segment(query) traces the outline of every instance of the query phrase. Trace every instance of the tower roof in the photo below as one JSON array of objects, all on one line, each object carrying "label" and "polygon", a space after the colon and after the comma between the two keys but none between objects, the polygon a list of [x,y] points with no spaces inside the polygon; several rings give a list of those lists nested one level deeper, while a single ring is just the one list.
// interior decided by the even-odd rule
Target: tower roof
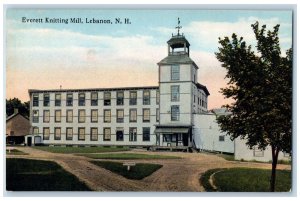
[{"label": "tower roof", "polygon": [[186,47],[189,47],[190,45],[188,41],[184,36],[183,33],[182,35],[178,35],[172,36],[172,37],[168,42],[167,40],[168,45],[169,45],[173,48],[180,48],[184,47],[184,44],[186,44]]},{"label": "tower roof", "polygon": [[162,65],[179,64],[192,64],[198,68],[198,67],[194,61],[186,54],[183,54],[179,55],[170,55],[166,57],[158,63],[158,65]]}]

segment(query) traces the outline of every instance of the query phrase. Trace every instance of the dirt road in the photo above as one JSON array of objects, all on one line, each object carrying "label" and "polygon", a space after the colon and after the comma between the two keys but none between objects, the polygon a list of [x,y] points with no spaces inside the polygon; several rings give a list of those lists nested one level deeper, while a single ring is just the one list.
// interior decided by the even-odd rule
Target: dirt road
[{"label": "dirt road", "polygon": [[[161,155],[168,155],[182,157],[178,159],[142,160],[137,160],[137,162],[154,163],[164,165],[160,169],[142,180],[133,180],[127,179],[119,175],[97,166],[89,162],[94,159],[88,158],[71,154],[60,154],[43,151],[28,147],[15,147],[19,150],[29,154],[27,155],[10,155],[6,158],[27,158],[54,161],[61,165],[64,169],[70,172],[76,176],[82,181],[86,183],[89,187],[95,191],[133,191],[178,192],[199,192],[204,191],[204,189],[199,182],[200,175],[209,169],[217,168],[236,167],[267,168],[271,168],[271,164],[229,161],[215,155],[202,153],[161,152],[148,152],[141,150],[135,150],[126,153],[139,153]],[[290,165],[283,165],[279,164],[277,169],[291,169]]]}]

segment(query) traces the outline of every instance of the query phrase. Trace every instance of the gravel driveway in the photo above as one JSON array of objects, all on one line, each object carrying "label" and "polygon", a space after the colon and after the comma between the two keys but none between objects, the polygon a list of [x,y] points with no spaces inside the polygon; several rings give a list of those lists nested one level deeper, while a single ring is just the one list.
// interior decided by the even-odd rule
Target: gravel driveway
[{"label": "gravel driveway", "polygon": [[[59,164],[66,170],[78,177],[82,181],[86,183],[89,187],[95,191],[127,191],[170,192],[199,192],[204,191],[204,189],[199,182],[200,175],[209,169],[217,168],[236,167],[267,168],[271,168],[271,164],[229,161],[212,154],[200,153],[163,152],[152,152],[141,150],[137,150],[126,152],[127,153],[139,153],[161,155],[179,156],[182,159],[170,159],[148,160],[137,160],[137,162],[162,164],[164,166],[149,176],[141,180],[130,180],[93,164],[87,161],[96,160],[81,156],[77,156],[72,154],[60,154],[43,151],[28,147],[15,147],[19,150],[29,154],[30,155],[10,155],[6,158],[25,158],[45,160],[55,161]],[[277,169],[291,169],[291,165],[285,165],[279,164]],[[117,161],[123,162],[121,159]]]}]

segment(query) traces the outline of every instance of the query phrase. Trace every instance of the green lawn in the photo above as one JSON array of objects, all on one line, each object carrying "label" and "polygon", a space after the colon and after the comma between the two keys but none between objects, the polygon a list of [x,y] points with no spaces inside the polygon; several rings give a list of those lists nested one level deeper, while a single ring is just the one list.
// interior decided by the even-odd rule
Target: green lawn
[{"label": "green lawn", "polygon": [[[200,180],[202,184],[207,191],[214,191],[210,185],[208,181],[211,174],[215,173],[214,178],[214,184],[217,188],[217,191],[222,192],[269,192],[269,183],[271,172],[271,170],[260,169],[246,168],[231,168],[229,169],[216,169],[210,170],[203,174]],[[277,170],[276,182],[276,186],[275,191],[278,192],[288,192],[291,188],[291,171],[283,170]]]},{"label": "green lawn", "polygon": [[95,159],[108,159],[125,160],[144,159],[179,159],[180,157],[173,156],[159,155],[138,154],[135,153],[113,153],[109,154],[81,154],[79,155],[84,156]]},{"label": "green lawn", "polygon": [[9,155],[28,155],[28,154],[19,150],[15,149],[11,149],[10,151],[6,149],[6,154]]},{"label": "green lawn", "polygon": [[54,153],[95,153],[112,152],[125,151],[129,151],[130,149],[126,147],[62,147],[56,146],[58,147],[38,146],[34,146],[33,148],[37,149]]},{"label": "green lawn", "polygon": [[54,162],[37,160],[21,159],[8,158],[6,161],[6,189],[9,191],[90,191],[90,189],[83,183],[78,180],[75,176],[61,168],[59,165]]},{"label": "green lawn", "polygon": [[156,164],[152,164],[138,163],[134,166],[132,166],[128,172],[127,167],[128,166],[123,166],[123,163],[118,162],[104,161],[90,161],[94,164],[113,172],[122,176],[129,179],[140,180],[150,175],[162,167],[162,165]]}]

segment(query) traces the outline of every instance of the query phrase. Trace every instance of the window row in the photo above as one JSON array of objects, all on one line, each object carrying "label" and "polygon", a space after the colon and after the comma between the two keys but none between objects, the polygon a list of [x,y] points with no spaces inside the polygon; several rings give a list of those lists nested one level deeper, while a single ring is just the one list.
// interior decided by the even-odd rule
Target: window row
[{"label": "window row", "polygon": [[[130,91],[129,94],[129,105],[137,105],[137,91]],[[150,92],[150,90],[144,90],[143,93],[143,105],[150,105],[151,101]],[[124,91],[118,91],[120,92],[116,92],[116,105],[124,105]],[[85,106],[87,101],[86,97],[86,93],[82,92],[83,93],[78,93],[78,106]],[[103,102],[104,106],[108,106],[111,105],[112,98],[111,97],[111,92],[104,92]],[[90,103],[91,106],[98,106],[98,92],[91,92],[91,96]],[[67,93],[66,96],[66,106],[73,106],[73,93]],[[50,95],[49,93],[45,93],[43,97],[43,106],[50,106]],[[55,96],[55,106],[61,106],[62,99],[61,97],[61,93],[56,93]],[[34,93],[33,98],[33,104],[32,102],[33,107],[38,107],[39,105],[39,95]],[[156,93],[156,104],[159,104],[159,90],[157,90]]]},{"label": "window row", "polygon": [[[98,117],[99,117],[97,109],[92,109],[90,115],[91,116],[86,116],[86,110],[82,109],[78,109],[78,123],[85,123],[86,121],[86,117],[91,117],[90,118],[90,122],[95,123],[99,122],[98,121]],[[116,122],[119,123],[123,123],[124,121],[124,109],[116,109]],[[103,122],[106,123],[110,123],[111,121],[111,117],[112,117],[110,109],[104,109],[103,112]],[[129,109],[129,122],[137,122],[137,109]],[[142,118],[143,122],[150,122],[150,110],[149,108],[145,108],[143,109]],[[73,114],[73,110],[66,110],[66,114],[65,118],[67,123],[73,123],[74,116]],[[61,110],[55,110],[54,113],[54,121],[58,123],[62,122],[62,114]],[[43,123],[49,123],[50,121],[50,110],[43,110]],[[39,123],[39,110],[33,110],[32,121],[34,123]],[[156,112],[156,121],[159,121],[159,110],[157,107]]]},{"label": "window row", "polygon": [[[124,128],[117,128],[115,134],[112,134],[111,129],[112,128],[107,127],[103,128],[103,132],[101,135],[98,131],[98,127],[94,127],[90,128],[89,133],[87,133],[87,129],[83,127],[79,127],[77,131],[78,131],[77,134],[74,133],[74,129],[72,127],[68,127],[65,129],[65,133],[62,133],[62,129],[59,127],[55,127],[54,130],[54,140],[60,140],[62,139],[62,135],[65,135],[65,139],[68,140],[73,140],[73,136],[78,134],[78,140],[86,140],[86,136],[90,136],[90,140],[93,141],[98,141],[98,137],[102,135],[103,137],[103,141],[111,141],[113,135],[114,136],[115,136],[116,141],[124,141],[125,136],[128,136],[128,140],[133,142],[137,141],[137,135],[142,135],[142,140],[145,141],[150,141],[150,127],[143,127],[142,130],[142,134],[137,134],[137,128],[135,127],[130,127],[129,130],[129,134],[125,134],[124,132]],[[43,140],[49,140],[50,138],[50,128],[48,127],[43,127]],[[33,128],[33,132],[34,136],[39,134],[39,130],[38,126]]]}]

